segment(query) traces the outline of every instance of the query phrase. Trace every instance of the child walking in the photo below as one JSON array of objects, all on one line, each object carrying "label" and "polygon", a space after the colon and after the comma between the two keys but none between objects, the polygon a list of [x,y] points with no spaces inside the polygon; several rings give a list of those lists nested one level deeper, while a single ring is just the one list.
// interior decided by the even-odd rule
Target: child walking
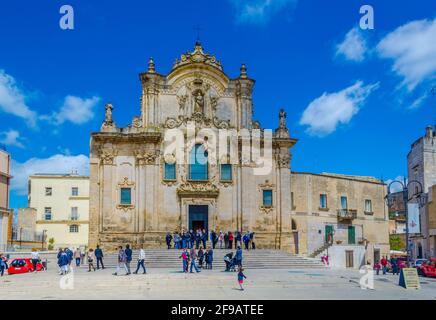
[{"label": "child walking", "polygon": [[243,274],[244,269],[240,266],[238,269],[238,274],[237,274],[239,286],[240,286],[240,290],[243,291],[244,289],[242,285],[243,285],[244,279],[248,278],[244,275],[244,272]]}]

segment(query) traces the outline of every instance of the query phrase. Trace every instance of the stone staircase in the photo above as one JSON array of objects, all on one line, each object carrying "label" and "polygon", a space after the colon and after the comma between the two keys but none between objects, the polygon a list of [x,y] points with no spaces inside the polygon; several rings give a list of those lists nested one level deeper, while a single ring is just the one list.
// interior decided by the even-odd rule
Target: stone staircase
[{"label": "stone staircase", "polygon": [[309,258],[316,258],[322,253],[332,246],[332,244],[324,244],[324,245],[313,252],[309,255]]},{"label": "stone staircase", "polygon": [[[255,249],[257,250],[243,251],[243,267],[249,269],[296,269],[319,268],[326,268],[318,259],[313,259],[291,254],[277,250],[273,250]],[[178,269],[182,267],[182,262],[180,258],[181,250],[169,249],[171,250],[161,249],[145,250],[146,254],[145,264],[147,268],[173,268]],[[224,250],[216,249],[214,252],[214,257],[213,268],[218,269],[225,268],[224,256],[230,252],[236,252],[233,250]],[[105,254],[104,261],[105,267],[115,267],[117,264],[117,253]],[[138,254],[138,250],[134,250],[131,267],[136,267],[136,263]]]}]

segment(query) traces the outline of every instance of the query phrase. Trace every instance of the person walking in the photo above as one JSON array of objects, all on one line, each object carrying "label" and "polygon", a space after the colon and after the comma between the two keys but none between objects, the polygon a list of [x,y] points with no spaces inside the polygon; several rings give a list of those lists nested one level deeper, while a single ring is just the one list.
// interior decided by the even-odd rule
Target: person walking
[{"label": "person walking", "polygon": [[231,231],[230,233],[229,231],[228,236],[228,249],[233,249],[233,243],[234,237]]},{"label": "person walking", "polygon": [[97,265],[97,269],[100,269],[100,263],[103,270],[104,269],[105,269],[103,262],[103,257],[104,257],[102,249],[101,249],[98,244],[96,247],[95,254]]},{"label": "person walking", "polygon": [[197,266],[197,253],[195,248],[191,248],[190,253],[191,266],[190,267],[190,273],[193,273],[193,268],[195,269],[197,273],[200,272],[200,271]]},{"label": "person walking", "polygon": [[235,254],[235,261],[236,265],[239,265],[237,266],[242,267],[242,262],[243,254],[242,250],[240,246],[238,246]]},{"label": "person walking", "polygon": [[91,267],[95,273],[96,269],[93,264],[94,258],[94,250],[91,248],[90,248],[87,253],[88,270],[88,272],[91,272]]},{"label": "person walking", "polygon": [[167,238],[165,238],[167,246],[167,249],[171,249],[171,245],[172,237],[170,233],[168,231],[166,237]]},{"label": "person walking", "polygon": [[133,273],[137,275],[140,268],[141,266],[143,270],[143,274],[146,274],[145,261],[145,252],[143,248],[143,245],[141,244],[139,252],[139,254],[138,258],[136,271]]},{"label": "person walking", "polygon": [[221,231],[220,231],[218,240],[219,242],[219,248],[221,249],[223,248],[224,238],[224,233]]},{"label": "person walking", "polygon": [[206,269],[208,269],[212,270],[213,261],[214,257],[214,253],[212,248],[209,248],[206,255]]},{"label": "person walking", "polygon": [[126,267],[128,271],[127,274],[130,275],[131,273],[130,264],[132,260],[132,256],[133,252],[132,251],[129,244],[127,244],[126,247],[125,251],[126,259]]},{"label": "person walking", "polygon": [[374,265],[373,269],[376,270],[376,274],[378,277],[381,267],[381,265],[379,261],[377,260],[374,264]]},{"label": "person walking", "polygon": [[189,257],[189,253],[188,253],[186,248],[184,248],[182,253],[179,259],[182,258],[182,260],[183,272],[186,273],[188,272]]},{"label": "person walking", "polygon": [[248,278],[244,275],[244,272],[243,274],[244,269],[240,266],[238,269],[238,275],[237,273],[238,283],[240,287],[241,292],[242,291],[244,290],[243,285],[244,279]]},{"label": "person walking", "polygon": [[81,250],[78,248],[77,247],[74,251],[74,256],[73,256],[75,261],[76,267],[80,267],[81,259]]},{"label": "person walking", "polygon": [[37,264],[40,260],[39,254],[37,250],[33,250],[35,251],[32,251],[31,256],[31,260],[33,267],[33,268],[32,272],[36,272],[37,270]]},{"label": "person walking", "polygon": [[4,274],[4,272],[7,268],[7,262],[6,258],[1,252],[0,255],[0,276],[3,276]]},{"label": "person walking", "polygon": [[383,276],[384,275],[386,275],[387,271],[388,260],[387,260],[385,256],[383,256],[380,262],[382,269]]},{"label": "person walking", "polygon": [[68,257],[67,253],[61,249],[58,250],[60,250],[58,254],[59,258],[58,259],[58,265],[60,268],[60,275],[64,275],[68,273],[69,258]]},{"label": "person walking", "polygon": [[398,269],[397,258],[393,257],[390,259],[390,263],[392,267],[392,271],[393,275],[398,275],[399,273]]},{"label": "person walking", "polygon": [[122,246],[119,246],[118,251],[118,256],[117,258],[118,262],[116,272],[112,274],[116,276],[119,274],[121,266],[122,267],[126,270],[126,275],[128,275],[128,270],[126,264],[126,256],[125,251]]}]

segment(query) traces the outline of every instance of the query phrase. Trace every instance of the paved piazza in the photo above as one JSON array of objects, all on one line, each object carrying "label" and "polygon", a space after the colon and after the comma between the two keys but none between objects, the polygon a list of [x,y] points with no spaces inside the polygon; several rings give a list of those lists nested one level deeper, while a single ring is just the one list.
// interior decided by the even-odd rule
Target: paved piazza
[{"label": "paved piazza", "polygon": [[375,290],[362,290],[359,285],[360,275],[358,271],[326,270],[244,270],[248,278],[245,284],[245,291],[241,292],[237,289],[236,274],[224,272],[220,270],[206,270],[198,274],[183,274],[179,270],[169,269],[150,269],[148,275],[112,276],[113,269],[107,269],[89,273],[85,267],[74,270],[74,289],[61,289],[59,283],[61,278],[54,269],[36,274],[6,275],[0,279],[0,285],[4,294],[1,299],[41,299],[45,300],[60,299],[177,299],[190,300],[213,299],[240,300],[265,299],[436,299],[436,279],[421,278],[421,290],[407,290],[398,286],[398,277],[390,275],[374,277]]}]

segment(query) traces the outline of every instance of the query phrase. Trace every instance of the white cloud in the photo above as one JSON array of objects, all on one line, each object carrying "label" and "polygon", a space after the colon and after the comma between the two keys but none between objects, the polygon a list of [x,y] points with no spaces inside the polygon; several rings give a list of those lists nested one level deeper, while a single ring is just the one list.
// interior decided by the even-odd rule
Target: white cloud
[{"label": "white cloud", "polygon": [[20,148],[24,148],[24,146],[22,142],[21,143],[22,137],[21,139],[20,134],[18,131],[11,129],[11,130],[1,133],[0,136],[4,136],[3,137],[0,141],[0,143],[7,145],[15,146]]},{"label": "white cloud", "polygon": [[278,12],[287,8],[294,8],[298,0],[229,0],[233,6],[236,12],[236,17],[238,22],[242,23],[246,23],[261,24],[268,22],[272,16]]},{"label": "white cloud", "polygon": [[300,124],[309,126],[307,132],[312,135],[320,136],[324,136],[334,132],[339,124],[346,124],[350,122],[353,116],[357,114],[363,104],[372,91],[376,90],[379,86],[378,83],[365,86],[362,81],[357,81],[355,84],[341,91],[333,93],[325,93],[320,97],[311,102],[304,112],[300,120]]},{"label": "white cloud", "polygon": [[14,78],[11,76],[5,73],[5,71],[0,69],[0,110],[6,113],[14,115],[21,118],[25,119],[29,126],[36,127],[36,122],[37,116],[36,112],[31,110],[29,106],[25,103],[26,98],[24,94],[18,87]]},{"label": "white cloud", "polygon": [[78,174],[85,175],[89,175],[89,159],[86,155],[69,156],[60,154],[56,154],[48,158],[40,159],[42,158],[32,158],[23,163],[12,160],[12,174],[13,178],[11,181],[11,189],[18,195],[26,195],[28,191],[27,189],[29,176],[38,173],[49,173],[68,174],[77,170]]},{"label": "white cloud", "polygon": [[428,96],[428,94],[423,94],[423,95],[414,100],[414,102],[407,108],[410,110],[414,110],[419,108],[426,99]]},{"label": "white cloud", "polygon": [[54,113],[50,117],[45,116],[43,119],[51,121],[58,125],[68,121],[72,123],[80,125],[86,123],[94,117],[94,112],[93,110],[100,100],[100,98],[98,97],[87,98],[83,99],[79,97],[69,95],[65,97],[64,102],[59,111]]},{"label": "white cloud", "polygon": [[343,56],[345,59],[356,62],[361,62],[365,59],[365,55],[367,51],[367,46],[366,41],[362,34],[362,33],[358,27],[355,27],[348,32],[345,37],[342,43],[338,44],[336,48],[336,56]]},{"label": "white cloud", "polygon": [[403,78],[402,86],[406,86],[409,91],[413,91],[417,85],[426,80],[434,78],[436,74],[436,18],[433,20],[422,20],[410,22],[396,29],[384,37],[377,46],[377,52],[381,58],[393,59],[393,64],[392,69],[395,73]]}]

